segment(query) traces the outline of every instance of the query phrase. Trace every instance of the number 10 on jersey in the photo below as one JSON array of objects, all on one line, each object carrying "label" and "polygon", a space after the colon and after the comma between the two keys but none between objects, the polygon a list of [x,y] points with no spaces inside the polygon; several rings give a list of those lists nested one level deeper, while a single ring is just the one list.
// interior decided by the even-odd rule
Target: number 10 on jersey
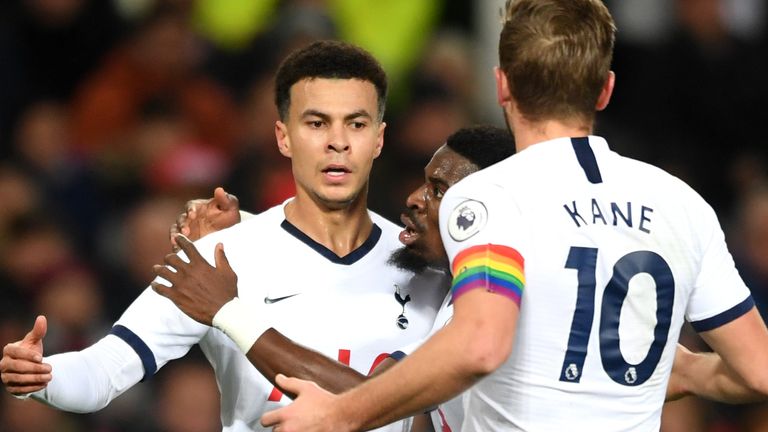
[{"label": "number 10 on jersey", "polygon": [[[617,383],[629,386],[638,386],[650,378],[659,362],[668,338],[674,300],[675,284],[671,269],[662,257],[652,251],[636,251],[623,256],[614,264],[612,276],[603,292],[599,322],[600,355],[604,371]],[[579,383],[581,378],[594,318],[595,308],[596,272],[598,248],[571,247],[565,267],[577,271],[578,286],[576,304],[568,342],[568,346],[561,369],[560,381]],[[656,324],[651,345],[644,359],[638,364],[627,363],[621,351],[619,329],[622,308],[628,292],[630,279],[642,272],[651,276],[655,284],[656,298]]]}]

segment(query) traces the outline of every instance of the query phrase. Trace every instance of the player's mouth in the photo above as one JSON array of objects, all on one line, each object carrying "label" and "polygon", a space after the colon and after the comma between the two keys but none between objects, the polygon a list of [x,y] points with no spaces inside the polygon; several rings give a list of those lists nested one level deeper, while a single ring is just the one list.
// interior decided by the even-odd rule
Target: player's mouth
[{"label": "player's mouth", "polygon": [[403,231],[399,234],[399,239],[405,246],[409,246],[415,242],[419,238],[420,234],[420,230],[418,226],[413,220],[411,214],[412,213],[409,209],[408,214],[405,213],[401,214],[401,222],[405,227]]},{"label": "player's mouth", "polygon": [[351,170],[347,166],[339,164],[332,164],[327,166],[323,169],[321,171],[329,182],[335,183],[340,182],[347,178],[351,174]]}]

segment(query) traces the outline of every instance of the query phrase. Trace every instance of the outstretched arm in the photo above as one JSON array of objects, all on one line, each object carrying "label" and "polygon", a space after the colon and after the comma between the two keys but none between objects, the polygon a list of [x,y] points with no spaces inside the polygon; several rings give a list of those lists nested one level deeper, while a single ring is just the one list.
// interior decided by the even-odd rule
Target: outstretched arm
[{"label": "outstretched arm", "polygon": [[3,383],[8,391],[19,398],[28,396],[63,410],[82,413],[96,411],[103,408],[113,399],[141,380],[144,372],[140,359],[126,343],[114,336],[108,336],[82,351],[59,354],[44,359],[42,341],[47,330],[47,322],[44,316],[38,316],[32,330],[20,341],[5,346],[0,366]]}]

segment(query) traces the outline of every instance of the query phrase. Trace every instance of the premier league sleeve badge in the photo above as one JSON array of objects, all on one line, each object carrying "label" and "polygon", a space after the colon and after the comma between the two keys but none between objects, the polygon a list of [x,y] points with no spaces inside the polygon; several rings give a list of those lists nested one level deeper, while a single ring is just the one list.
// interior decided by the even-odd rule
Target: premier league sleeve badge
[{"label": "premier league sleeve badge", "polygon": [[472,200],[466,200],[458,205],[451,213],[448,223],[448,231],[450,235],[455,241],[460,242],[466,240],[474,235],[484,227],[487,221],[488,213],[484,204],[478,201]]}]

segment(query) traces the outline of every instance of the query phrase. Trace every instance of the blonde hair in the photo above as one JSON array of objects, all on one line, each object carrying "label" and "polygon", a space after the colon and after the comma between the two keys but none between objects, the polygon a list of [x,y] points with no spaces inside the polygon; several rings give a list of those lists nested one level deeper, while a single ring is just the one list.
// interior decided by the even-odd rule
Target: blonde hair
[{"label": "blonde hair", "polygon": [[508,80],[511,93],[521,113],[530,121],[575,119],[592,125],[594,119],[596,103],[609,72],[612,58],[616,27],[608,10],[600,0],[507,0],[499,46],[500,67]]}]

